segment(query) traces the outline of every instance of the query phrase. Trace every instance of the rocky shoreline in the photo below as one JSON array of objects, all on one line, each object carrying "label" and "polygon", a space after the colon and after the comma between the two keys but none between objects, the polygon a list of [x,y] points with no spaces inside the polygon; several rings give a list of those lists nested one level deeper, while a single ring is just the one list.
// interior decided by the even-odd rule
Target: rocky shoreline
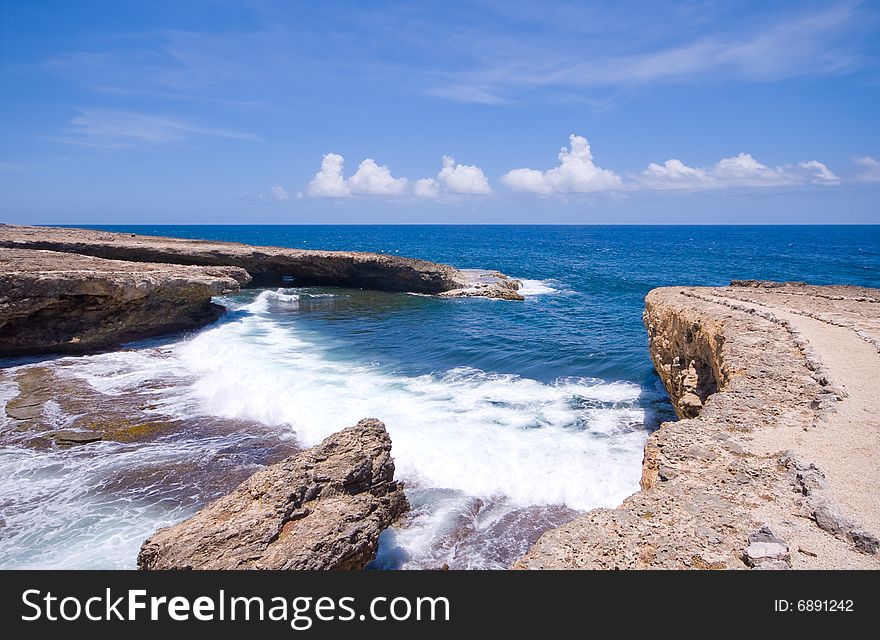
[{"label": "rocky shoreline", "polygon": [[217,319],[223,310],[210,298],[239,290],[243,286],[295,286],[316,285],[343,286],[454,297],[480,297],[522,301],[519,281],[497,272],[460,270],[450,266],[395,256],[354,252],[310,251],[61,228],[0,225],[0,358],[50,353],[82,353],[115,347],[124,342],[203,326]]},{"label": "rocky shoreline", "polygon": [[880,290],[840,286],[828,287],[748,281],[725,287],[670,287],[653,290],[647,297],[645,315],[651,356],[681,420],[661,425],[646,445],[640,491],[627,498],[619,508],[594,510],[557,529],[546,532],[514,568],[523,569],[690,569],[880,568],[879,514],[876,471],[880,466],[880,422],[876,414],[880,375]]},{"label": "rocky shoreline", "polygon": [[254,246],[237,243],[150,236],[71,228],[0,225],[0,247],[15,249],[35,249],[84,255],[113,260],[181,265],[238,267],[248,272],[250,286],[335,286],[450,296],[473,296],[518,300],[523,298],[517,291],[521,285],[519,281],[497,272],[459,269],[448,265],[410,258],[366,252],[308,250],[266,246]]},{"label": "rocky shoreline", "polygon": [[0,356],[20,356],[47,353],[83,353],[117,346],[123,342],[203,326],[217,319],[224,309],[210,301],[212,297],[235,291],[250,279],[246,271],[236,267],[204,267],[128,262],[38,250],[0,248]]},{"label": "rocky shoreline", "polygon": [[204,569],[349,570],[361,569],[375,557],[380,533],[409,508],[401,483],[394,480],[394,463],[391,457],[391,441],[382,422],[367,418],[356,425],[335,433],[318,445],[258,471],[229,494],[209,504],[189,519],[159,531],[143,543],[137,561],[139,569]]},{"label": "rocky shoreline", "polygon": [[[514,569],[777,569],[880,568],[880,415],[880,289],[740,280],[727,287],[665,287],[648,293],[644,315],[650,355],[680,420],[662,424],[645,446],[640,490],[614,509],[596,509],[542,535]],[[250,286],[341,285],[442,296],[520,299],[519,282],[498,272],[469,270],[380,254],[293,250],[77,230],[0,225],[0,356],[88,352],[113,348],[125,341],[203,326],[224,311],[211,298]],[[395,481],[390,439],[381,421],[369,419],[334,434],[319,445],[265,467],[189,519],[155,533],[142,546],[137,565],[143,569],[194,568],[361,569],[375,557],[379,534],[409,508],[400,483]],[[122,409],[102,408],[102,420],[92,421],[95,408],[86,388],[39,365],[4,377],[17,388],[4,407],[17,432],[38,434],[35,446],[77,446],[101,441],[134,442],[152,439],[177,428],[175,421],[134,420]],[[46,420],[50,404],[78,417],[62,429]]]}]

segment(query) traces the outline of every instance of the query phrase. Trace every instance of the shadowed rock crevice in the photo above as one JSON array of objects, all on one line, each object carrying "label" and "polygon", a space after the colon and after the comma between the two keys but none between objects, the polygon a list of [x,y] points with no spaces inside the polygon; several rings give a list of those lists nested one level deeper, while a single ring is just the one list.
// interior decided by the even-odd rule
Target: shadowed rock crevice
[{"label": "shadowed rock crevice", "polygon": [[724,344],[724,336],[714,324],[703,319],[668,313],[663,307],[654,304],[649,296],[646,302],[644,321],[649,335],[649,351],[656,370],[670,396],[674,409],[680,418],[693,418],[699,414],[709,396],[718,391],[720,384],[724,384],[728,377],[722,359],[722,348]]}]

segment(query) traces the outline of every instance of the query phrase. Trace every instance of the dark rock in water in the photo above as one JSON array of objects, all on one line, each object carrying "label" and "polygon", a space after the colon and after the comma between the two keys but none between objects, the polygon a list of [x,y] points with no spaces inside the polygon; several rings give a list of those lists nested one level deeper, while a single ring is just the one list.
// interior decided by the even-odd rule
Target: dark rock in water
[{"label": "dark rock in water", "polygon": [[257,472],[231,493],[209,504],[188,520],[159,531],[142,544],[137,565],[141,570],[174,569],[361,569],[374,558],[380,533],[409,508],[401,484],[395,481],[390,439],[382,422],[366,418],[354,426],[333,434],[318,445]]},{"label": "dark rock in water", "polygon": [[[216,319],[224,310],[211,302],[212,296],[238,290],[241,282],[249,279],[247,273],[235,267],[203,267],[127,262],[50,251],[0,248],[0,356],[15,356],[54,352],[78,353],[113,347],[123,342],[180,330],[196,328]],[[18,420],[36,417],[26,410]]]},{"label": "dark rock in water", "polygon": [[16,397],[15,402],[11,401],[7,403],[5,410],[7,417],[21,421],[28,421],[36,419],[42,415],[44,402],[39,398],[20,398]]},{"label": "dark rock in water", "polygon": [[55,441],[60,445],[69,445],[86,444],[103,440],[102,434],[94,431],[77,431],[63,430],[54,434]]}]

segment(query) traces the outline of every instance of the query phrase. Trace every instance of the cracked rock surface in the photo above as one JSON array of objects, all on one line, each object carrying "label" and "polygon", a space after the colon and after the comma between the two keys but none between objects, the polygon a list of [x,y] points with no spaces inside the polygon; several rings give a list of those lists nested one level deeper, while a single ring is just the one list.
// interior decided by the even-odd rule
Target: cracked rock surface
[{"label": "cracked rock surface", "polygon": [[241,283],[251,279],[244,270],[234,267],[203,267],[120,261],[42,250],[0,248],[0,356],[18,356],[51,352],[80,353],[114,347],[123,342],[202,326],[218,318],[224,308],[212,303],[211,297],[238,290]]},{"label": "cracked rock surface", "polygon": [[647,440],[640,489],[615,509],[597,509],[543,535],[515,568],[604,568],[749,569],[880,568],[880,475],[880,289],[746,281],[726,287],[669,287],[653,290],[646,298],[645,323],[648,330],[650,354],[681,420],[665,423]]},{"label": "cracked rock surface", "polygon": [[361,569],[375,557],[380,533],[409,508],[401,484],[394,480],[394,463],[391,457],[391,442],[383,423],[374,419],[365,419],[328,437],[320,444],[267,467],[251,476],[232,492],[209,504],[192,517],[176,525],[162,529],[144,542],[138,556],[138,567],[144,570],[167,569]]}]

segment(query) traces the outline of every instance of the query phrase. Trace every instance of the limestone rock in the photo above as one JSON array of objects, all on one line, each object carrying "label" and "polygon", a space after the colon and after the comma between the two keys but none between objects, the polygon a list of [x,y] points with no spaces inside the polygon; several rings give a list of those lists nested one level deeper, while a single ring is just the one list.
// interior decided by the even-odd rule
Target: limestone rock
[{"label": "limestone rock", "polygon": [[318,445],[257,472],[231,493],[209,504],[188,520],[158,531],[142,545],[138,558],[138,567],[145,570],[158,569],[361,569],[374,558],[380,533],[409,507],[401,485],[395,481],[390,439],[382,422],[366,418],[354,426],[333,434]]},{"label": "limestone rock", "polygon": [[313,285],[342,286],[370,289],[456,296],[475,296],[517,300],[523,297],[516,292],[521,283],[503,275],[485,271],[479,276],[442,264],[398,256],[360,252],[308,250],[276,247],[262,247],[235,243],[146,236],[82,229],[0,225],[0,247],[51,250],[125,261],[239,267],[251,275],[256,286],[305,286]]},{"label": "limestone rock", "polygon": [[[238,290],[240,282],[249,279],[245,271],[232,267],[203,267],[127,262],[50,251],[0,248],[0,356],[16,356],[52,352],[78,353],[113,347],[123,342],[174,331],[196,328],[216,319],[224,310],[210,301],[213,296]],[[19,420],[36,417],[23,405],[6,411]]]},{"label": "limestone rock", "polygon": [[[614,509],[594,509],[558,528],[545,532],[514,568],[521,569],[689,569],[880,568],[880,541],[871,531],[844,517],[822,471],[815,464],[798,462],[794,453],[781,451],[799,448],[803,432],[813,428],[842,402],[852,402],[854,388],[848,387],[849,397],[830,387],[820,361],[791,324],[745,303],[754,298],[766,308],[790,310],[849,330],[880,351],[880,291],[869,288],[756,282],[743,282],[731,287],[668,287],[652,290],[646,298],[644,319],[648,334],[650,356],[681,420],[664,423],[647,438],[639,490]],[[875,468],[862,468],[860,472],[873,481]],[[789,548],[813,550],[792,556]]]},{"label": "limestone rock", "polygon": [[748,537],[748,544],[743,555],[744,562],[751,567],[756,568],[785,569],[790,568],[791,557],[789,547],[785,542],[774,534],[768,526],[764,526]]}]

